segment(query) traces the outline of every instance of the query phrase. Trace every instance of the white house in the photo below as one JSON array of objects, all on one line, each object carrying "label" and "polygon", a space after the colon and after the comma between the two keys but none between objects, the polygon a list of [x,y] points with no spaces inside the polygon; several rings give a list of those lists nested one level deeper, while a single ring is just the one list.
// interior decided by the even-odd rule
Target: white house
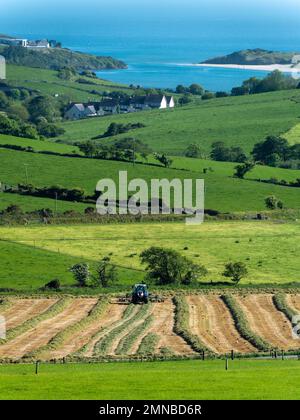
[{"label": "white house", "polygon": [[85,106],[81,103],[72,103],[68,109],[65,114],[65,119],[72,120],[77,120],[85,117]]},{"label": "white house", "polygon": [[27,39],[20,39],[9,37],[4,36],[0,37],[0,44],[12,46],[19,46],[26,47],[28,42]]},{"label": "white house", "polygon": [[168,108],[174,108],[175,106],[175,101],[173,96],[166,96],[167,104]]}]

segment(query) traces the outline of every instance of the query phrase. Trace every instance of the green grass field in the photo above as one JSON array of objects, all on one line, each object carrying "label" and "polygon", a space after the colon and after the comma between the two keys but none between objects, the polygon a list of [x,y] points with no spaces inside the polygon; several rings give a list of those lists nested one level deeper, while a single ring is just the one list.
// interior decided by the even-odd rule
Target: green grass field
[{"label": "green grass field", "polygon": [[299,399],[300,364],[295,360],[276,360],[272,361],[252,360],[236,360],[229,363],[229,370],[225,372],[225,364],[223,360],[216,361],[188,361],[166,362],[121,363],[63,365],[41,365],[39,374],[35,375],[34,365],[0,365],[0,399],[61,399],[81,400],[90,399],[96,400],[113,399],[132,400],[136,399],[173,400],[231,400],[243,399],[248,400],[255,399],[259,400],[278,399]]},{"label": "green grass field", "polygon": [[229,146],[241,146],[248,154],[252,149],[254,144],[262,140],[268,135],[280,135],[285,133],[299,122],[299,113],[300,91],[295,90],[240,97],[233,97],[203,101],[199,104],[194,104],[183,107],[177,107],[173,110],[156,110],[124,115],[117,115],[73,122],[66,122],[61,125],[67,132],[60,138],[66,141],[83,141],[104,133],[111,122],[126,123],[143,123],[146,127],[134,131],[132,135],[150,145],[154,151],[161,151],[176,155],[181,155],[189,143],[196,143],[200,145],[204,152],[209,153],[211,145],[214,141],[222,141]]},{"label": "green grass field", "polygon": [[[10,242],[1,242],[2,248],[1,254],[5,262],[2,269],[0,287],[16,284],[20,288],[29,289],[32,283],[42,285],[39,273],[43,273],[44,278],[48,265],[53,273],[52,265],[55,254],[60,262],[58,273],[63,283],[67,285],[69,277],[64,274],[69,265],[63,259],[70,258],[95,263],[105,256],[110,255],[111,261],[124,269],[120,276],[119,283],[125,285],[133,284],[136,278],[142,279],[144,273],[130,271],[145,268],[140,265],[139,254],[150,246],[159,246],[175,249],[196,263],[204,264],[209,271],[206,282],[224,281],[222,275],[224,264],[230,261],[242,261],[248,266],[249,274],[240,284],[282,284],[299,281],[300,261],[298,257],[300,250],[300,223],[244,222],[208,222],[198,226],[189,227],[182,223],[107,225],[95,225],[28,227],[0,227],[0,238],[19,244],[17,254]],[[23,246],[27,257],[16,260],[13,255],[19,256]],[[34,246],[52,254],[38,254]],[[21,276],[22,270],[27,273],[22,277],[15,275],[16,269]]]},{"label": "green grass field", "polygon": [[[22,86],[31,89],[39,91],[44,94],[64,96],[68,97],[73,101],[79,101],[100,100],[102,96],[90,93],[94,90],[101,92],[104,91],[118,91],[122,90],[128,93],[132,93],[132,90],[126,86],[101,79],[92,80],[95,84],[82,84],[75,81],[68,81],[58,78],[56,71],[12,65],[7,65],[7,78],[9,82],[17,86]],[[80,77],[89,81],[92,79]]]},{"label": "green grass field", "polygon": [[20,206],[23,211],[33,211],[43,209],[51,209],[54,213],[57,209],[58,214],[67,211],[75,211],[81,213],[88,207],[88,204],[82,203],[77,203],[59,200],[58,199],[57,204],[54,199],[35,197],[28,196],[8,193],[4,193],[0,192],[0,211],[6,208],[11,205],[16,205]]},{"label": "green grass field", "polygon": [[73,153],[80,154],[79,148],[74,145],[70,145],[52,142],[47,140],[41,141],[43,140],[28,139],[0,134],[0,145],[12,145],[24,147],[31,147],[34,151],[38,152],[43,151],[47,151],[64,154],[65,153],[71,154]]},{"label": "green grass field", "polygon": [[[0,282],[0,289],[15,289],[19,291],[33,292],[54,279],[60,279],[63,287],[72,287],[75,283],[71,273],[68,271],[71,266],[83,260],[78,256],[74,256],[62,253],[58,247],[52,251],[45,250],[22,244],[0,240],[0,246],[1,264],[2,272]],[[121,267],[117,269],[120,280],[116,286],[130,286],[134,283],[143,280],[144,272],[127,269]],[[96,261],[84,259],[89,263],[91,270],[95,271]],[[79,289],[78,294],[83,293]],[[94,291],[90,290],[91,294]],[[78,291],[73,290],[74,293]]]},{"label": "green grass field", "polygon": [[[206,199],[205,208],[215,209],[223,212],[242,211],[259,211],[264,210],[265,206],[264,200],[268,195],[273,194],[280,198],[287,208],[300,208],[300,198],[298,189],[254,182],[250,180],[241,180],[226,176],[223,169],[226,165],[221,165],[220,173],[216,170],[205,175],[201,172],[190,172],[146,165],[133,165],[129,163],[73,158],[69,158],[13,151],[0,148],[1,165],[0,170],[0,178],[1,182],[14,185],[27,182],[24,163],[28,165],[28,172],[29,182],[36,186],[49,186],[58,184],[67,187],[81,187],[88,193],[93,193],[99,180],[105,178],[113,178],[118,185],[119,171],[124,170],[128,171],[128,179],[141,178],[145,180],[150,184],[151,179],[162,178],[172,179],[177,178],[182,180],[188,178],[195,179],[204,177],[206,185]],[[291,172],[287,171],[288,177],[296,179],[298,171]],[[209,166],[209,162],[202,161],[199,165],[203,168]]]}]

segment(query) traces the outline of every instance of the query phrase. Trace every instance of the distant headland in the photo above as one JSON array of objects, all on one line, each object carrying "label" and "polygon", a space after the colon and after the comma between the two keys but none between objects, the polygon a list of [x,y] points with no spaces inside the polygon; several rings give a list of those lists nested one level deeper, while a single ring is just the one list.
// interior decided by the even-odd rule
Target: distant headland
[{"label": "distant headland", "polygon": [[10,64],[57,70],[64,67],[71,67],[77,70],[94,70],[92,71],[111,69],[124,69],[128,67],[124,62],[111,57],[93,55],[75,51],[62,47],[61,43],[55,40],[31,40],[20,38],[16,38],[6,35],[0,34],[0,53],[6,60]]},{"label": "distant headland", "polygon": [[300,52],[282,52],[270,51],[262,49],[248,49],[235,52],[228,55],[212,58],[195,65],[197,66],[210,67],[234,68],[271,71],[276,70],[287,72],[300,72]]}]

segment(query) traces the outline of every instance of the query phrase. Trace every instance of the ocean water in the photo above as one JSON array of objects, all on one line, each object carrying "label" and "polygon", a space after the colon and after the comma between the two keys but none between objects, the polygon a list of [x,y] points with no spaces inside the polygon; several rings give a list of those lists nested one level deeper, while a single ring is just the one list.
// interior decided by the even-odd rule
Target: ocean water
[{"label": "ocean water", "polygon": [[[223,90],[228,91],[234,86],[240,85],[242,81],[252,76],[263,77],[267,73],[247,70],[214,68],[201,68],[191,65],[206,59],[246,48],[264,48],[272,50],[293,51],[300,51],[300,34],[299,27],[300,5],[292,0],[287,0],[284,4],[262,0],[258,3],[245,1],[243,8],[239,2],[215,0],[200,2],[189,0],[183,2],[164,0],[151,6],[148,1],[142,0],[138,3],[131,0],[122,3],[115,0],[108,2],[96,1],[92,7],[81,8],[79,4],[72,2],[72,8],[65,7],[69,1],[61,1],[59,6],[55,7],[56,0],[51,1],[51,8],[42,10],[33,7],[36,0],[29,0],[27,7],[20,10],[16,8],[0,8],[0,33],[6,33],[29,38],[48,38],[60,40],[64,46],[76,50],[99,55],[109,55],[122,60],[128,64],[128,70],[114,70],[98,72],[99,77],[122,83],[153,87],[175,88],[179,84],[188,85],[192,83],[201,83],[206,89],[214,91]],[[232,7],[227,8],[226,4],[232,3]],[[270,7],[262,7],[263,2]]]}]

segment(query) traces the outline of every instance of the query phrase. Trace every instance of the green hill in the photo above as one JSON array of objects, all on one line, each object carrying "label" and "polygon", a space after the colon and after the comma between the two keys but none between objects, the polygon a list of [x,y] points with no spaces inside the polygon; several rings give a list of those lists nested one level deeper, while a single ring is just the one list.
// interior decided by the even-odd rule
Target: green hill
[{"label": "green hill", "polygon": [[[119,170],[128,170],[128,179],[141,178],[149,182],[154,178],[181,179],[192,178],[190,179],[204,178],[206,183],[206,200],[205,207],[225,212],[260,211],[265,209],[264,201],[265,197],[271,194],[278,196],[288,208],[300,208],[300,202],[299,189],[279,186],[247,180],[234,179],[228,169],[224,170],[223,164],[220,165],[220,170],[215,166],[214,171],[203,175],[203,168],[209,166],[210,161],[199,161],[199,166],[192,171],[169,169],[146,165],[125,163],[121,162],[79,158],[70,158],[0,149],[0,158],[1,162],[0,173],[1,182],[14,185],[26,182],[24,164],[28,165],[29,182],[36,186],[49,186],[58,184],[64,187],[83,187],[87,193],[93,193],[99,180],[105,178],[113,178],[118,185]],[[296,180],[298,171],[294,171]]]},{"label": "green hill", "polygon": [[223,64],[227,65],[231,64],[238,65],[258,65],[287,64],[291,64],[294,56],[300,52],[282,52],[270,51],[262,49],[246,49],[223,56],[212,58],[201,63],[204,64]]},{"label": "green hill", "polygon": [[117,115],[63,123],[62,127],[67,131],[60,139],[68,142],[83,141],[104,133],[111,122],[122,123],[143,123],[146,127],[134,131],[134,136],[151,146],[153,150],[181,156],[189,143],[197,143],[205,153],[209,153],[213,142],[222,141],[229,146],[240,146],[248,153],[252,150],[254,145],[269,135],[280,135],[288,131],[299,122],[300,112],[300,90],[292,90],[237,97],[232,97],[202,101],[198,103],[182,107],[177,107],[173,110],[157,110],[128,114]]},{"label": "green hill", "polygon": [[33,49],[11,46],[8,47],[2,46],[0,51],[7,61],[10,64],[47,69],[53,69],[57,70],[64,67],[72,67],[77,70],[91,70],[114,69],[123,69],[127,67],[125,63],[112,57],[96,56],[79,52],[75,52],[64,48],[51,48]]}]

